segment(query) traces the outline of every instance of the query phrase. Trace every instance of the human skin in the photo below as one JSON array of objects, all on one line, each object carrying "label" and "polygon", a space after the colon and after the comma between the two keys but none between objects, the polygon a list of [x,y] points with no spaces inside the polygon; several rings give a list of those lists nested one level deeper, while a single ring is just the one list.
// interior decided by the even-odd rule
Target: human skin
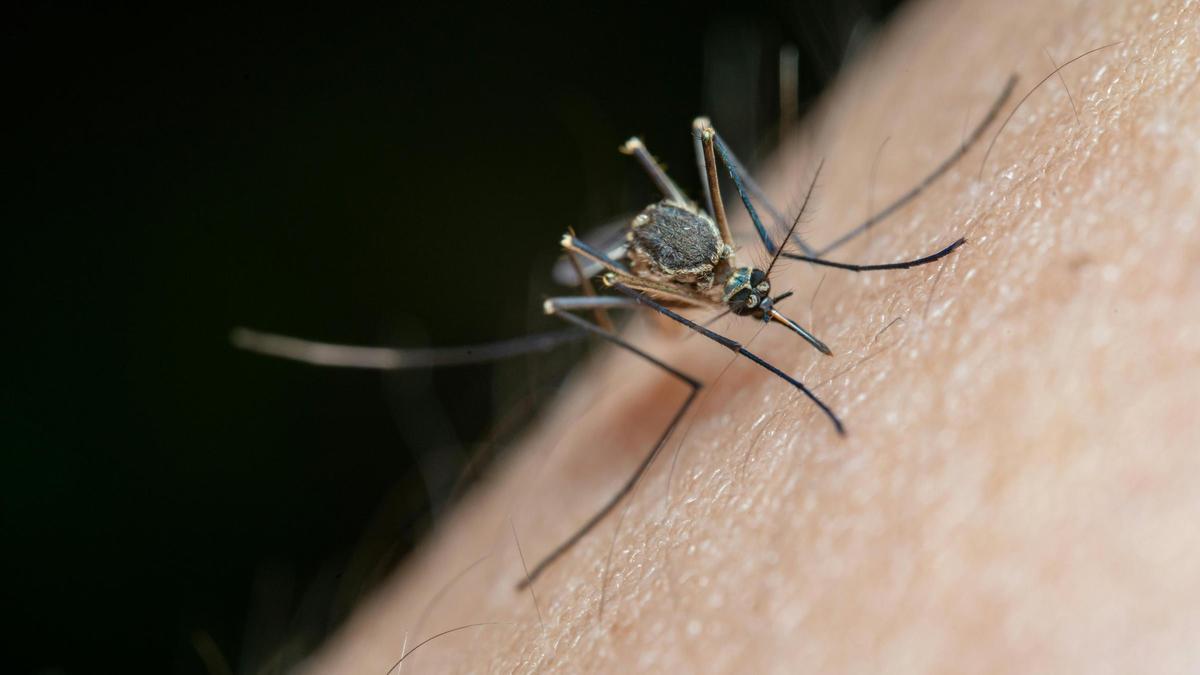
[{"label": "human skin", "polygon": [[783,329],[730,319],[717,327],[812,387],[847,424],[844,438],[799,391],[718,345],[644,322],[631,325],[625,336],[709,385],[633,497],[535,582],[532,593],[514,589],[524,574],[516,542],[530,566],[578,527],[630,474],[687,393],[687,386],[629,354],[606,348],[582,368],[516,450],[308,665],[314,672],[383,673],[423,638],[465,624],[487,623],[431,640],[403,662],[412,672],[1197,672],[1200,661],[1200,195],[1200,3],[1115,0],[1061,3],[933,0],[908,7],[829,93],[806,128],[786,139],[774,164],[759,172],[777,204],[796,206],[820,157],[827,160],[805,235],[822,244],[915,183],[953,149],[1015,71],[1022,77],[1002,116],[1053,67],[1089,49],[1120,41],[1067,67],[1028,98],[999,137],[980,178],[981,146],[914,202],[832,258],[864,263],[922,256],[963,235],[969,243],[942,263],[908,271],[855,274],[789,264],[773,273],[773,289],[797,291],[783,308],[834,347],[826,358]]}]

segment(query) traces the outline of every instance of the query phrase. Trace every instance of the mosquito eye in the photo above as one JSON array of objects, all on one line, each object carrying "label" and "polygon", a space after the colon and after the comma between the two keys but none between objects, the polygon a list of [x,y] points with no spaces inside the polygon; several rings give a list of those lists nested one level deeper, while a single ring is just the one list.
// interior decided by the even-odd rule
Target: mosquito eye
[{"label": "mosquito eye", "polygon": [[763,281],[756,286],[756,290],[762,293],[766,293],[770,291],[770,286],[769,282]]},{"label": "mosquito eye", "polygon": [[758,302],[758,296],[754,295],[755,294],[751,294],[746,298],[745,303],[746,307],[753,307],[757,306]]}]

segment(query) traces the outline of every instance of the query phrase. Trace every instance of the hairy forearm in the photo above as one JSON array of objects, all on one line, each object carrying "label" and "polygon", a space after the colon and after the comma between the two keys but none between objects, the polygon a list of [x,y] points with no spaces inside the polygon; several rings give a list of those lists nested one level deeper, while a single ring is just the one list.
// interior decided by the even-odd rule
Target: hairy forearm
[{"label": "hairy forearm", "polygon": [[[529,564],[570,534],[631,472],[688,392],[676,379],[611,350],[589,364],[505,466],[460,508],[313,665],[321,671],[382,672],[418,641],[440,630],[477,622],[499,622],[449,635],[422,648],[406,666],[441,672],[526,669],[679,671],[1193,671],[1200,663],[1200,580],[1197,576],[1200,462],[1200,200],[1194,187],[1200,167],[1200,5],[1110,0],[1049,8],[1039,3],[931,2],[911,7],[830,94],[805,130],[789,138],[765,181],[778,204],[796,204],[819,158],[827,159],[807,237],[821,245],[909,187],[953,148],[1015,70],[1022,93],[1058,64],[1097,46],[1122,42],[1073,64],[1030,96],[1005,129],[980,174],[981,146],[921,197],[834,258],[877,263],[921,255],[963,235],[970,243],[940,264],[908,271],[856,275],[793,264],[777,276],[776,290],[795,289],[794,312],[802,316],[819,282],[811,323],[837,356],[825,358],[784,332],[730,321],[727,331],[815,389],[844,419],[849,434],[843,440],[805,397],[715,344],[641,328],[627,336],[710,385],[636,495],[533,585],[538,599],[513,590],[523,573],[513,531]],[[490,556],[454,582],[420,620],[434,595],[482,556]]]}]

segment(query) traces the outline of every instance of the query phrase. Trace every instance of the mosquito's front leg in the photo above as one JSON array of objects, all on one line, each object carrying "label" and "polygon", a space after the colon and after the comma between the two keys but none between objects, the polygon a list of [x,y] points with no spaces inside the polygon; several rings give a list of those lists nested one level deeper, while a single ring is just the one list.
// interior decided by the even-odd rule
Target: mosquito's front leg
[{"label": "mosquito's front leg", "polygon": [[[713,140],[716,132],[710,126],[703,129],[700,133],[700,138],[703,155],[705,171],[704,179],[708,189],[712,216],[716,221],[725,244],[732,250],[735,246],[720,193],[718,171],[713,148]],[[756,226],[761,228],[761,224],[755,219]],[[762,236],[766,237],[764,229]]]},{"label": "mosquito's front leg", "polygon": [[699,177],[705,196],[705,205],[707,212],[710,216],[714,215],[714,209],[713,194],[709,184],[709,174],[704,145],[701,136],[705,129],[711,128],[711,121],[706,117],[698,117],[693,120],[693,149]]},{"label": "mosquito's front leg", "polygon": [[657,302],[648,296],[619,282],[610,283],[610,287],[641,304],[691,329],[745,357],[789,383],[816,404],[832,423],[839,434],[844,435],[845,431],[842,423],[833,411],[818,397],[802,383],[747,349],[740,343],[717,333],[688,319]]},{"label": "mosquito's front leg", "polygon": [[[775,208],[762,189],[753,179],[706,117],[698,117],[693,122],[694,149],[701,182],[704,186],[709,213],[712,214],[715,207],[712,198],[712,191],[709,185],[709,169],[706,155],[711,151],[706,151],[702,136],[706,129],[711,130],[713,141],[721,151],[721,155],[731,172],[736,172],[744,186],[769,214],[778,226],[783,227],[787,225],[787,220],[779,210]],[[756,227],[759,236],[768,252],[772,254],[775,250],[774,242],[766,235],[765,229],[761,228],[759,223]],[[796,234],[788,239],[794,242],[807,254],[814,254],[814,250]]]},{"label": "mosquito's front leg", "polygon": [[709,184],[714,193],[714,209],[720,201],[719,191],[716,187],[715,177],[716,167],[714,151],[725,165],[743,204],[762,242],[768,253],[773,255],[777,250],[747,192],[743,178],[744,174],[740,169],[740,165],[732,158],[732,154],[713,128],[709,127],[701,135],[705,154],[706,170],[715,176],[709,179]]},{"label": "mosquito's front leg", "polygon": [[966,242],[966,238],[960,238],[948,246],[932,254],[916,259],[891,263],[862,265],[836,262],[815,257],[788,253],[784,252],[783,257],[807,262],[818,265],[856,272],[907,269],[935,262],[947,256]]}]

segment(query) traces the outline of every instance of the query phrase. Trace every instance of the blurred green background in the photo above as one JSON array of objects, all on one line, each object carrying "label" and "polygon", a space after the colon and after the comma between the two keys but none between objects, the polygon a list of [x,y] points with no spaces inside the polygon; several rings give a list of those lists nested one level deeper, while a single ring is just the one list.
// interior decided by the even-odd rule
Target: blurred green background
[{"label": "blurred green background", "polygon": [[471,344],[558,327],[538,315],[559,237],[568,225],[585,230],[655,199],[652,187],[616,146],[637,133],[695,195],[689,128],[693,115],[710,113],[736,150],[750,162],[770,149],[778,122],[777,53],[785,43],[800,49],[799,101],[811,101],[835,72],[855,38],[887,16],[896,2],[813,2],[518,7],[506,4],[450,9],[401,4],[373,12],[170,9],[131,11],[60,2],[35,3],[15,13],[4,29],[12,129],[4,258],[9,367],[3,384],[3,613],[11,647],[5,672],[158,672],[261,671],[289,665],[316,645],[419,539],[450,498],[466,458],[501,449],[552,390],[579,348],[545,359],[399,375],[319,369],[236,352],[226,338],[235,324],[354,345]]}]

